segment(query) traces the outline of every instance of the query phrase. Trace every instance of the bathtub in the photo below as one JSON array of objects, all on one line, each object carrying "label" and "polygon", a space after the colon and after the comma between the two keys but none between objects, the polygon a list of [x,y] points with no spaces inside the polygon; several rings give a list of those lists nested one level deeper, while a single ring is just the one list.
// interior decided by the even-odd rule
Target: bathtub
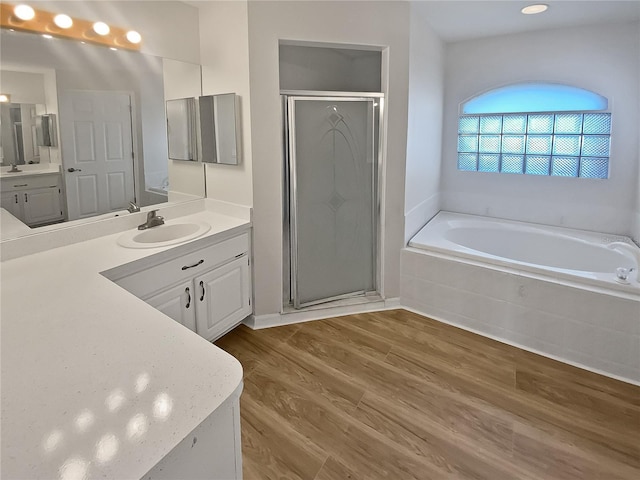
[{"label": "bathtub", "polygon": [[640,258],[640,249],[627,237],[577,230],[447,212],[440,212],[409,241],[409,246],[421,249],[444,252],[501,266],[511,266],[519,270],[545,275],[623,292],[640,293],[640,284],[635,273],[630,274],[628,284],[620,283],[616,276],[616,268],[639,268],[637,260],[630,253],[606,247],[609,243],[620,242],[628,244],[637,250],[637,257]]},{"label": "bathtub", "polygon": [[[413,237],[401,255],[401,304],[410,310],[491,338],[583,368],[636,384],[640,384],[640,286],[635,272],[630,275],[628,285],[616,282],[616,268],[638,267],[635,253],[640,251],[627,237],[447,212],[441,212]],[[617,250],[606,247],[613,242],[623,242],[634,247]]]}]

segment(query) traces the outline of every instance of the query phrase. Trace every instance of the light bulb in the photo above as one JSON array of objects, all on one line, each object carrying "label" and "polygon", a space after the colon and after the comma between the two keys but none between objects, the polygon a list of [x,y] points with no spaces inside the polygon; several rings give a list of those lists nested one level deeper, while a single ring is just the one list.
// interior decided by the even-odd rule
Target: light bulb
[{"label": "light bulb", "polygon": [[532,14],[536,14],[541,13],[547,10],[548,9],[548,5],[542,4],[535,4],[522,8],[521,13],[529,15]]},{"label": "light bulb", "polygon": [[54,23],[59,27],[63,29],[67,29],[71,27],[73,25],[73,21],[72,18],[65,14],[59,14],[54,17]]},{"label": "light bulb", "polygon": [[93,25],[93,29],[96,34],[103,36],[108,35],[110,32],[110,28],[106,23],[102,22],[95,22]]},{"label": "light bulb", "polygon": [[7,94],[0,94],[0,103],[8,103],[9,101],[10,96]]},{"label": "light bulb", "polygon": [[22,4],[18,5],[14,8],[14,13],[16,17],[20,19],[25,21],[33,19],[35,16],[35,12],[33,8],[27,5]]},{"label": "light bulb", "polygon": [[131,30],[127,32],[126,37],[129,42],[133,44],[137,44],[141,42],[141,35],[136,31]]}]

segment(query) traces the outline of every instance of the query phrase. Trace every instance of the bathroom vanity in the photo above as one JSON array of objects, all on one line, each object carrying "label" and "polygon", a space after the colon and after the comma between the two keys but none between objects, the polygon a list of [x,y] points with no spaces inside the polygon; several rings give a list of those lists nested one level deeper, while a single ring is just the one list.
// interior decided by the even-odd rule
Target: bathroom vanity
[{"label": "bathroom vanity", "polygon": [[26,169],[28,166],[21,165],[22,172],[8,173],[4,171],[0,173],[0,206],[8,211],[15,217],[31,227],[64,220],[62,193],[62,183],[58,165],[43,167],[36,170]]},{"label": "bathroom vanity", "polygon": [[242,477],[239,405],[243,369],[237,360],[208,341],[223,334],[250,314],[250,213],[222,211],[215,202],[203,199],[160,211],[168,223],[206,223],[212,228],[199,238],[174,245],[145,248],[124,248],[117,240],[143,222],[147,212],[134,213],[105,222],[88,223],[83,227],[61,229],[3,242],[2,283],[2,478],[210,478],[233,479]]},{"label": "bathroom vanity", "polygon": [[249,231],[235,230],[220,234],[199,249],[192,249],[200,243],[172,249],[156,262],[149,258],[121,266],[103,273],[108,278],[176,321],[208,340],[215,340],[236,326],[251,313],[251,287],[249,270],[250,264],[250,242]]}]

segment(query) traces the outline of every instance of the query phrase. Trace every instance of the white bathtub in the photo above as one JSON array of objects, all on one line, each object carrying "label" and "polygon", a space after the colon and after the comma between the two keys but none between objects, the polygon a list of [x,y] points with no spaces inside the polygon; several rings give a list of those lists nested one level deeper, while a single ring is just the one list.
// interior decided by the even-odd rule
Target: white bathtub
[{"label": "white bathtub", "polygon": [[633,244],[625,237],[445,212],[439,212],[409,243],[401,255],[401,303],[404,307],[430,317],[533,352],[632,383],[640,384],[640,287],[635,271],[630,277],[631,283],[627,285],[616,282],[617,267],[637,267],[634,251],[623,252],[606,248],[607,244],[617,241]]},{"label": "white bathtub", "polygon": [[[443,252],[502,266],[510,266],[518,270],[541,274],[589,285],[610,288],[617,291],[640,294],[640,284],[637,280],[638,261],[630,253],[612,249],[606,246],[613,242],[624,242],[636,249],[640,258],[640,249],[627,237],[512,221],[447,212],[440,212],[409,242],[409,246],[427,250]],[[620,267],[637,269],[629,276],[630,284],[620,284],[616,278],[616,270]]]}]

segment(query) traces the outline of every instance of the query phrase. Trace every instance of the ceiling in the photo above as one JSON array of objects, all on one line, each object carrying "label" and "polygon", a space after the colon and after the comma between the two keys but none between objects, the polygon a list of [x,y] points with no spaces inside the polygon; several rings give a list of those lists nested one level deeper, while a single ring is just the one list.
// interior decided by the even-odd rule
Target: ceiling
[{"label": "ceiling", "polygon": [[[419,0],[414,2],[412,13],[422,15],[440,37],[447,42],[453,42],[491,36],[539,30],[595,24],[628,22],[640,20],[640,0],[589,0],[585,1],[565,0],[533,0],[529,1],[513,0],[490,1],[482,0],[469,1],[447,0]],[[536,3],[543,3],[549,5],[549,9],[543,13],[535,15],[525,15],[520,13],[521,8]]]}]

